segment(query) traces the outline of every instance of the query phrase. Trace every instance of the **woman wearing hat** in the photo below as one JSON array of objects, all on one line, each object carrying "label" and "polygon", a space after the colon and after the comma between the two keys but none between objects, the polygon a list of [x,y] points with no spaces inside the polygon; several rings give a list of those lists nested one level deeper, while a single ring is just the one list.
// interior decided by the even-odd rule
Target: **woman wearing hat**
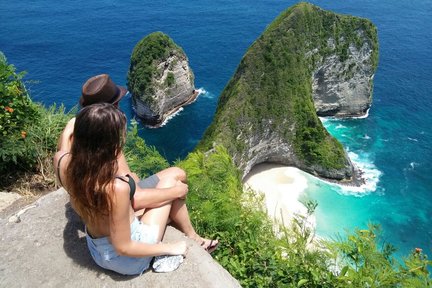
[{"label": "woman wearing hat", "polygon": [[132,203],[134,194],[139,193],[142,189],[136,186],[132,177],[119,171],[118,158],[121,154],[125,142],[126,128],[126,119],[123,113],[112,105],[104,103],[85,106],[77,115],[73,132],[74,137],[70,152],[61,150],[56,153],[54,160],[58,180],[69,193],[71,205],[85,223],[87,243],[92,257],[99,266],[126,275],[133,275],[140,274],[148,268],[153,256],[164,255],[185,255],[187,250],[185,241],[173,243],[161,243],[168,222],[172,221],[175,226],[184,233],[207,248],[211,248],[217,245],[217,241],[202,238],[195,231],[190,221],[188,212],[184,199],[189,190],[187,184],[172,178],[161,179],[156,187],[165,193],[160,193],[153,199],[147,199],[143,205],[146,209],[142,215],[136,216]]},{"label": "woman wearing hat", "polygon": [[[123,153],[120,153],[118,160],[118,165],[119,173],[124,175],[128,174],[132,176],[139,187],[147,189],[144,193],[137,193],[135,194],[133,203],[136,210],[144,209],[143,203],[147,203],[149,200],[157,198],[160,191],[156,188],[158,181],[165,179],[172,179],[187,183],[187,177],[185,171],[177,167],[170,167],[159,172],[141,181],[136,174],[131,172],[128,165],[125,157]],[[110,103],[118,108],[119,102],[128,91],[123,87],[116,85],[108,74],[101,74],[90,78],[85,82],[82,88],[82,94],[79,102],[82,108],[97,103]],[[68,123],[63,131],[58,143],[58,147],[59,151],[61,146],[64,151],[70,151],[73,139],[72,135],[75,123],[75,118],[72,118]]]}]

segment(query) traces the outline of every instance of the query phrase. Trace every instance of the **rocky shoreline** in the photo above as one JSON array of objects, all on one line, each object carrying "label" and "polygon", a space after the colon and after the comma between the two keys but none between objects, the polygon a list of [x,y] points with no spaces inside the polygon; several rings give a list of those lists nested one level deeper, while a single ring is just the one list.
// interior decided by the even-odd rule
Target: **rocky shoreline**
[{"label": "rocky shoreline", "polygon": [[191,104],[196,101],[197,97],[198,97],[199,93],[197,90],[193,90],[193,92],[191,96],[183,102],[169,111],[166,112],[162,117],[162,121],[159,123],[155,125],[146,125],[147,127],[152,128],[158,128],[164,125],[169,117],[177,113],[179,109],[183,107]]}]

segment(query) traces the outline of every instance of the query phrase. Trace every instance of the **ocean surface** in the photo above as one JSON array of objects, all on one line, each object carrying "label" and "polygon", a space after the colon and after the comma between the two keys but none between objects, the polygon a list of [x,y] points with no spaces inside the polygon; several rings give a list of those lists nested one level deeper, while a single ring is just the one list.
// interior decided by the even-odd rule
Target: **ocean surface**
[{"label": "ocean surface", "polygon": [[[196,102],[184,109],[160,129],[142,129],[141,134],[148,144],[155,145],[161,153],[171,161],[182,158],[193,149],[212,120],[219,95],[233,74],[246,50],[276,16],[296,2],[292,1],[260,0],[181,1],[167,0],[158,1],[116,0],[86,1],[23,0],[19,1],[3,1],[0,5],[0,49],[18,71],[27,70],[26,80],[32,99],[47,105],[63,103],[69,110],[77,104],[82,84],[91,76],[102,73],[109,73],[116,82],[125,86],[131,52],[137,42],[151,32],[162,31],[174,39],[186,52],[195,75],[195,85],[203,91]],[[345,146],[354,162],[365,171],[367,182],[363,187],[355,189],[329,184],[308,176],[307,197],[317,200],[317,231],[319,235],[330,237],[356,227],[364,228],[370,222],[382,224],[384,240],[399,246],[399,255],[406,254],[416,246],[431,254],[432,246],[432,153],[430,148],[432,144],[432,91],[432,0],[426,0],[367,0],[361,1],[347,0],[333,1],[311,1],[316,5],[340,13],[369,18],[378,28],[380,51],[379,65],[375,76],[373,105],[367,118],[344,120],[322,119],[325,125]],[[131,99],[129,95],[121,103],[121,108],[132,118]]]}]

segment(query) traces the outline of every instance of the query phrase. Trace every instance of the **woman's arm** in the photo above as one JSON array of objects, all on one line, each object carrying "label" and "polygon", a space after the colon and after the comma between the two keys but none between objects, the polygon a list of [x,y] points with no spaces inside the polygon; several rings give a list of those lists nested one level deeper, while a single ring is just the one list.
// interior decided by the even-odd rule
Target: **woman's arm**
[{"label": "woman's arm", "polygon": [[71,119],[70,119],[64,129],[58,140],[57,146],[57,150],[60,151],[70,151],[72,144],[72,136],[74,128],[76,118],[75,117]]},{"label": "woman's arm", "polygon": [[[178,198],[185,198],[188,191],[188,186],[180,181],[175,182],[174,181],[172,187],[166,188],[141,188],[137,185],[135,194],[134,199],[134,210],[140,210],[144,208],[153,208],[160,207],[164,205],[169,203]],[[123,152],[121,152],[117,159],[118,166],[117,175],[124,175],[129,174],[135,181],[135,183],[139,183],[140,179],[136,173],[131,172],[127,163],[125,156]]]},{"label": "woman's arm", "polygon": [[136,192],[134,198],[134,210],[139,210],[145,208],[153,208],[160,207],[171,202],[176,199],[180,198],[184,199],[188,191],[188,185],[178,180],[177,180],[173,186],[168,188],[140,188],[137,184]]},{"label": "woman's arm", "polygon": [[135,257],[143,257],[163,255],[181,255],[186,253],[186,243],[183,241],[170,244],[161,243],[155,244],[148,244],[131,240],[130,228],[131,212],[131,207],[129,197],[129,186],[122,181],[116,180],[114,186],[114,192],[111,194],[113,198],[111,215],[110,220],[110,236],[111,242],[119,255]]}]

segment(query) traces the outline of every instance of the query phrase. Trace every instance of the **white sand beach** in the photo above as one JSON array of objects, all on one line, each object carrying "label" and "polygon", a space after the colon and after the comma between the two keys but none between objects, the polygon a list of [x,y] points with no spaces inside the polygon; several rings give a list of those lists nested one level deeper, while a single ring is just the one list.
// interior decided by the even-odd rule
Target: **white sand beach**
[{"label": "white sand beach", "polygon": [[[299,201],[301,196],[307,187],[307,178],[300,173],[304,173],[297,168],[265,163],[254,167],[246,177],[244,183],[244,188],[249,188],[258,193],[263,193],[265,198],[265,203],[268,215],[280,223],[289,224],[294,214],[306,215],[307,210],[305,206]],[[315,219],[313,216],[308,219],[309,224],[315,227]]]}]

